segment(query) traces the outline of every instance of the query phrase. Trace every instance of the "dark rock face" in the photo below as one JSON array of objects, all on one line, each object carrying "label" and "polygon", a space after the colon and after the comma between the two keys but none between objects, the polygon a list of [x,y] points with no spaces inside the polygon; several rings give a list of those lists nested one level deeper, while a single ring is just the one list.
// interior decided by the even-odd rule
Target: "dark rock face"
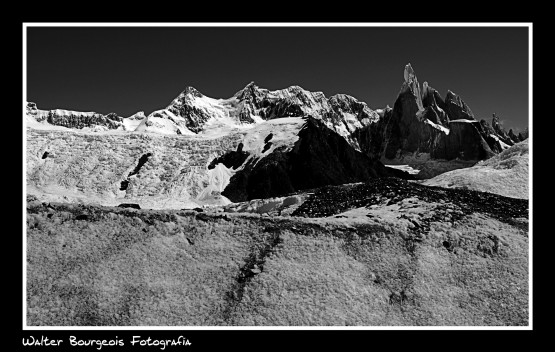
[{"label": "dark rock face", "polygon": [[386,140],[384,152],[385,159],[394,159],[399,151],[408,152],[422,152],[429,153],[432,158],[451,160],[457,158],[464,160],[481,160],[494,155],[487,143],[481,136],[479,122],[463,122],[451,121],[447,123],[449,134],[424,122],[428,119],[442,122],[431,106],[424,109],[422,115],[422,120],[417,117],[418,111],[415,96],[409,92],[401,93],[394,106],[392,113],[384,115],[384,121],[387,126],[385,130]]},{"label": "dark rock face", "polygon": [[129,185],[129,180],[126,179],[126,180],[121,181],[120,186],[120,190],[123,191],[127,190],[127,189]]},{"label": "dark rock face", "polygon": [[[482,160],[490,157],[500,150],[500,146],[496,147],[496,141],[485,132],[489,127],[475,120],[473,114],[467,104],[457,95],[449,91],[444,101],[439,93],[425,82],[421,92],[414,72],[409,64],[405,69],[405,80],[392,110],[386,112],[379,122],[373,137],[373,142],[366,142],[368,132],[356,135],[365,153],[369,147],[368,155],[381,155],[387,159],[394,159],[401,153],[411,153],[416,152],[429,153],[432,158],[451,160],[457,158],[464,160]],[[380,135],[384,141],[379,142]]]},{"label": "dark rock face", "polygon": [[242,145],[241,143],[236,151],[230,151],[221,156],[216,158],[209,164],[208,169],[214,169],[217,164],[222,163],[228,168],[236,169],[243,164],[250,154],[246,151],[242,151]]},{"label": "dark rock face", "polygon": [[148,160],[148,158],[152,156],[152,153],[146,153],[140,157],[137,165],[134,169],[134,170],[129,173],[129,177],[134,175],[138,173],[143,166]]},{"label": "dark rock face", "polygon": [[478,121],[467,122],[461,121],[451,121],[449,124],[449,134],[438,134],[438,144],[431,151],[431,158],[444,159],[450,160],[457,158],[464,160],[483,160],[492,157],[495,153],[491,149],[486,141],[482,138],[481,125]]},{"label": "dark rock face", "polygon": [[273,138],[273,134],[271,133],[265,137],[264,142],[267,143]]},{"label": "dark rock face", "polygon": [[[204,123],[211,117],[200,109],[194,106],[187,103],[183,103],[182,105],[171,106],[168,110],[169,110],[176,115],[184,117],[186,120],[185,127],[192,131],[196,133],[202,131]],[[154,114],[153,117],[159,117],[163,118],[164,116],[160,114]],[[166,117],[173,121],[170,115]],[[174,121],[175,123],[179,125],[178,121]]]},{"label": "dark rock face", "polygon": [[303,110],[300,104],[287,100],[280,100],[270,106],[266,109],[264,114],[264,118],[269,119],[273,119],[283,117],[292,117],[303,116],[304,114]]},{"label": "dark rock face", "polygon": [[254,82],[251,82],[235,95],[237,99],[241,101],[250,103],[254,108],[259,109],[263,107],[263,101],[266,96],[265,92],[257,87]]},{"label": "dark rock face", "polygon": [[393,128],[387,122],[391,120],[392,109],[390,108],[385,111],[383,116],[378,123],[375,123],[367,125],[355,130],[352,136],[359,144],[361,151],[373,160],[379,160],[383,153],[387,141],[385,132],[387,128]]},{"label": "dark rock face", "polygon": [[259,88],[252,81],[243,89],[234,95],[242,105],[239,115],[241,120],[243,116],[251,121],[250,114],[257,115],[267,120],[284,117],[296,117],[305,116],[308,110],[313,110],[324,111],[326,108],[327,100],[323,94],[318,92],[309,92],[297,86],[293,86],[280,90],[272,92],[266,89]]},{"label": "dark rock face", "polygon": [[482,129],[483,129],[485,133],[490,134],[494,134],[495,132],[491,125],[485,120],[481,118],[480,123],[482,125]]},{"label": "dark rock face", "polygon": [[123,203],[118,205],[118,207],[124,208],[128,208],[141,209],[139,205],[140,204],[132,203]]},{"label": "dark rock face", "polygon": [[415,102],[419,111],[423,109],[422,94],[420,89],[420,85],[418,81],[414,71],[410,63],[405,66],[404,75],[404,82],[402,86],[400,94],[407,92],[411,92],[415,98]]},{"label": "dark rock face", "polygon": [[334,185],[364,181],[375,177],[391,175],[395,172],[390,172],[381,162],[372,160],[364,154],[355,150],[343,137],[326,127],[322,121],[309,117],[306,123],[298,134],[299,138],[291,150],[286,152],[285,148],[277,148],[269,155],[258,160],[249,160],[242,170],[233,176],[222,194],[234,202],[279,196],[304,189],[309,189],[327,185]]},{"label": "dark rock face", "polygon": [[517,143],[521,141],[517,135],[516,136],[511,128],[508,133],[509,138],[515,143]]},{"label": "dark rock face", "polygon": [[443,99],[437,90],[429,86],[427,82],[424,82],[423,87],[422,94],[422,98],[423,106],[426,110],[424,117],[429,119],[433,122],[444,126],[449,123],[450,118],[446,112],[446,105]]},{"label": "dark rock face", "polygon": [[262,153],[264,153],[270,149],[273,143],[272,142],[269,142],[265,143],[265,144],[263,148]]},{"label": "dark rock face", "polygon": [[120,190],[124,191],[128,188],[130,181],[129,182],[129,177],[130,177],[137,174],[152,155],[152,153],[146,153],[140,157],[136,166],[128,175],[127,179],[121,181],[120,186]]},{"label": "dark rock face", "polygon": [[405,90],[400,93],[395,103],[391,114],[385,114],[382,123],[386,124],[385,135],[384,156],[388,159],[392,159],[396,157],[399,150],[403,151],[412,152],[419,150],[422,152],[429,152],[429,145],[432,134],[431,127],[425,124],[416,117],[420,110],[418,106],[418,100],[415,94],[409,90]]},{"label": "dark rock face", "polygon": [[487,143],[491,150],[495,153],[500,153],[504,149],[501,143],[503,139],[498,134],[493,128],[486,120],[482,119],[480,123],[482,130],[482,136]]},{"label": "dark rock face", "polygon": [[451,120],[464,119],[475,120],[474,116],[472,112],[466,103],[457,95],[450,91],[448,91],[446,96],[445,103],[445,109]]}]

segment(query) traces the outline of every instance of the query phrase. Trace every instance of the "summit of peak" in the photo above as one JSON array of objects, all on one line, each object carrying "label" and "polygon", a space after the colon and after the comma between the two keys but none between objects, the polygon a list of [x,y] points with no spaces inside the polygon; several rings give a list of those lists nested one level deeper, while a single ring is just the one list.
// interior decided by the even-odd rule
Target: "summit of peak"
[{"label": "summit of peak", "polygon": [[286,88],[287,91],[291,91],[295,92],[306,91],[303,88],[297,85],[293,85]]},{"label": "summit of peak", "polygon": [[182,92],[181,95],[188,95],[192,96],[201,97],[204,95],[201,93],[195,88],[191,86],[187,86]]},{"label": "summit of peak", "polygon": [[424,109],[422,101],[422,96],[420,86],[416,76],[412,67],[410,63],[405,66],[404,73],[404,81],[401,88],[400,94],[403,94],[409,92],[415,96],[417,105],[419,110],[423,110]]},{"label": "summit of peak", "polygon": [[417,78],[416,77],[414,70],[409,62],[405,67],[404,72],[404,78],[405,82],[410,83]]},{"label": "summit of peak", "polygon": [[262,94],[260,93],[265,90],[264,89],[260,89],[255,83],[254,81],[250,81],[245,87],[234,94],[234,98],[235,97],[241,100],[245,99],[250,96]]}]

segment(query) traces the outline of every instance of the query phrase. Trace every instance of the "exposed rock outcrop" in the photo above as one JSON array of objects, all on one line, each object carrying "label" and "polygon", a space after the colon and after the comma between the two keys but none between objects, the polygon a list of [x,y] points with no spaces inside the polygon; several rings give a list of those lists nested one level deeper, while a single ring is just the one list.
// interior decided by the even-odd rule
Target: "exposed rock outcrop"
[{"label": "exposed rock outcrop", "polygon": [[517,143],[519,143],[521,141],[517,135],[515,135],[512,129],[509,129],[508,135],[512,142]]},{"label": "exposed rock outcrop", "polygon": [[514,144],[512,140],[509,135],[503,127],[499,117],[497,114],[493,113],[492,118],[492,122],[491,124],[496,136],[504,143],[510,146]]},{"label": "exposed rock outcrop", "polygon": [[139,120],[144,119],[144,112],[139,112],[133,115],[128,118],[124,118],[112,112],[105,115],[95,112],[86,112],[67,110],[62,109],[44,110],[38,109],[37,105],[32,102],[27,102],[26,109],[27,116],[36,122],[47,125],[60,126],[72,129],[81,129],[88,128],[91,130],[134,130],[128,126],[136,126],[139,122],[127,122],[133,120]]},{"label": "exposed rock outcrop", "polygon": [[237,172],[230,180],[229,184],[221,194],[234,202],[281,196],[296,191],[324,186],[365,181],[375,177],[395,175],[410,178],[408,173],[388,169],[379,161],[373,160],[363,153],[356,150],[342,137],[325,126],[322,121],[308,116],[306,122],[299,132],[298,139],[290,150],[282,147],[275,150],[270,154],[259,159],[250,159],[241,171]]},{"label": "exposed rock outcrop", "polygon": [[425,83],[421,94],[414,71],[409,63],[405,68],[405,80],[392,110],[386,112],[380,122],[383,126],[383,156],[387,159],[394,159],[405,153],[429,153],[431,158],[442,159],[480,160],[490,157],[495,154],[484,139],[484,134],[479,122],[475,121],[471,111],[460,97],[449,91],[445,103],[438,92]]},{"label": "exposed rock outcrop", "polygon": [[249,156],[248,152],[242,150],[244,144],[239,143],[237,150],[227,152],[221,156],[218,157],[211,161],[209,165],[208,164],[208,169],[214,169],[217,164],[222,163],[226,168],[235,170],[241,166]]},{"label": "exposed rock outcrop", "polygon": [[80,112],[57,109],[55,110],[50,110],[47,119],[48,123],[59,126],[63,126],[69,128],[80,129],[87,127],[103,126],[109,129],[123,129],[123,118],[114,113],[110,113],[105,115],[93,112]]},{"label": "exposed rock outcrop", "polygon": [[468,106],[460,97],[454,93],[452,91],[448,90],[445,100],[445,109],[451,120],[465,119],[466,120],[475,120],[474,116],[472,112]]}]

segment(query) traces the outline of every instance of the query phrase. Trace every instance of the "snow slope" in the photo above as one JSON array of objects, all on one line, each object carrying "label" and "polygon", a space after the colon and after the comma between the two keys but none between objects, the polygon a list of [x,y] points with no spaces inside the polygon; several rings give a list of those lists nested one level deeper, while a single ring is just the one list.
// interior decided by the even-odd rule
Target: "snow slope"
[{"label": "snow slope", "polygon": [[472,167],[450,171],[423,182],[424,185],[445,187],[450,188],[462,188],[493,193],[509,197],[527,199],[529,198],[529,142],[527,138],[525,141],[516,144],[506,149],[499,154],[487,160],[480,162]]},{"label": "snow slope", "polygon": [[[277,148],[286,148],[286,150],[290,150],[298,139],[298,133],[306,121],[299,117],[284,118],[269,120],[254,127],[244,132],[244,136],[242,141],[244,146],[242,150],[250,152],[253,158],[261,157],[271,153]],[[271,133],[272,135],[267,144],[265,140]],[[266,144],[271,145],[265,149]]]},{"label": "snow slope", "polygon": [[[213,159],[229,150],[235,149],[242,136],[234,135],[211,139],[144,133],[129,133],[122,131],[112,131],[97,133],[68,131],[27,129],[26,170],[27,192],[35,195],[44,201],[84,202],[105,205],[117,205],[123,203],[138,203],[143,208],[159,209],[164,208],[175,209],[188,208],[213,204],[226,204],[230,202],[218,194],[226,182],[225,170],[208,170],[207,166]],[[138,165],[140,159],[148,153],[152,154],[136,174],[128,176]],[[123,180],[128,182],[127,189],[121,190]]]},{"label": "snow slope", "polygon": [[[244,129],[220,136],[207,137],[203,135],[174,135],[117,131],[89,132],[81,130],[73,130],[58,126],[54,129],[46,130],[28,129],[26,157],[27,175],[27,191],[44,201],[87,202],[105,205],[117,205],[123,203],[139,203],[142,208],[162,209],[176,209],[228,204],[229,200],[219,194],[224,190],[233,174],[241,169],[233,170],[220,163],[212,169],[207,168],[213,160],[229,151],[235,150],[240,142],[244,144],[243,150],[250,153],[249,158],[255,158],[255,163],[276,148],[291,148],[298,138],[297,134],[305,122],[302,118],[284,118],[263,122],[249,129]],[[135,175],[129,176],[146,154],[151,154]],[[121,189],[123,181],[129,182],[126,190]],[[265,142],[271,133],[271,140]]]},{"label": "snow slope", "polygon": [[137,129],[137,128],[146,117],[143,111],[139,111],[133,115],[126,118],[123,121],[124,126],[126,131],[133,131]]}]

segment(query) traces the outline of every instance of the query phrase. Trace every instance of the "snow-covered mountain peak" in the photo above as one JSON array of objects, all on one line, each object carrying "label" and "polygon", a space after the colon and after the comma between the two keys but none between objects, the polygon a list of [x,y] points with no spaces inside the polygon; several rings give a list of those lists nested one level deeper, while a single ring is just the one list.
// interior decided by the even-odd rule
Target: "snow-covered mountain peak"
[{"label": "snow-covered mountain peak", "polygon": [[187,86],[181,93],[180,96],[185,97],[191,98],[192,97],[198,97],[200,98],[205,96],[201,93],[195,88],[191,86]]},{"label": "snow-covered mountain peak", "polygon": [[293,85],[283,89],[286,91],[295,94],[305,94],[310,92],[297,85]]},{"label": "snow-covered mountain peak", "polygon": [[264,98],[268,93],[268,89],[262,89],[255,84],[254,81],[252,81],[242,89],[235,93],[233,97],[241,101],[245,100],[250,101],[257,102]]},{"label": "snow-covered mountain peak", "polygon": [[127,119],[134,120],[141,120],[147,117],[146,116],[144,112],[145,111],[138,111],[138,112],[128,117],[127,118]]},{"label": "snow-covered mountain peak", "polygon": [[240,90],[235,94],[234,93],[234,97],[238,97],[243,93],[247,94],[245,93],[256,91],[260,89],[255,83],[254,81],[250,81],[244,88]]}]

